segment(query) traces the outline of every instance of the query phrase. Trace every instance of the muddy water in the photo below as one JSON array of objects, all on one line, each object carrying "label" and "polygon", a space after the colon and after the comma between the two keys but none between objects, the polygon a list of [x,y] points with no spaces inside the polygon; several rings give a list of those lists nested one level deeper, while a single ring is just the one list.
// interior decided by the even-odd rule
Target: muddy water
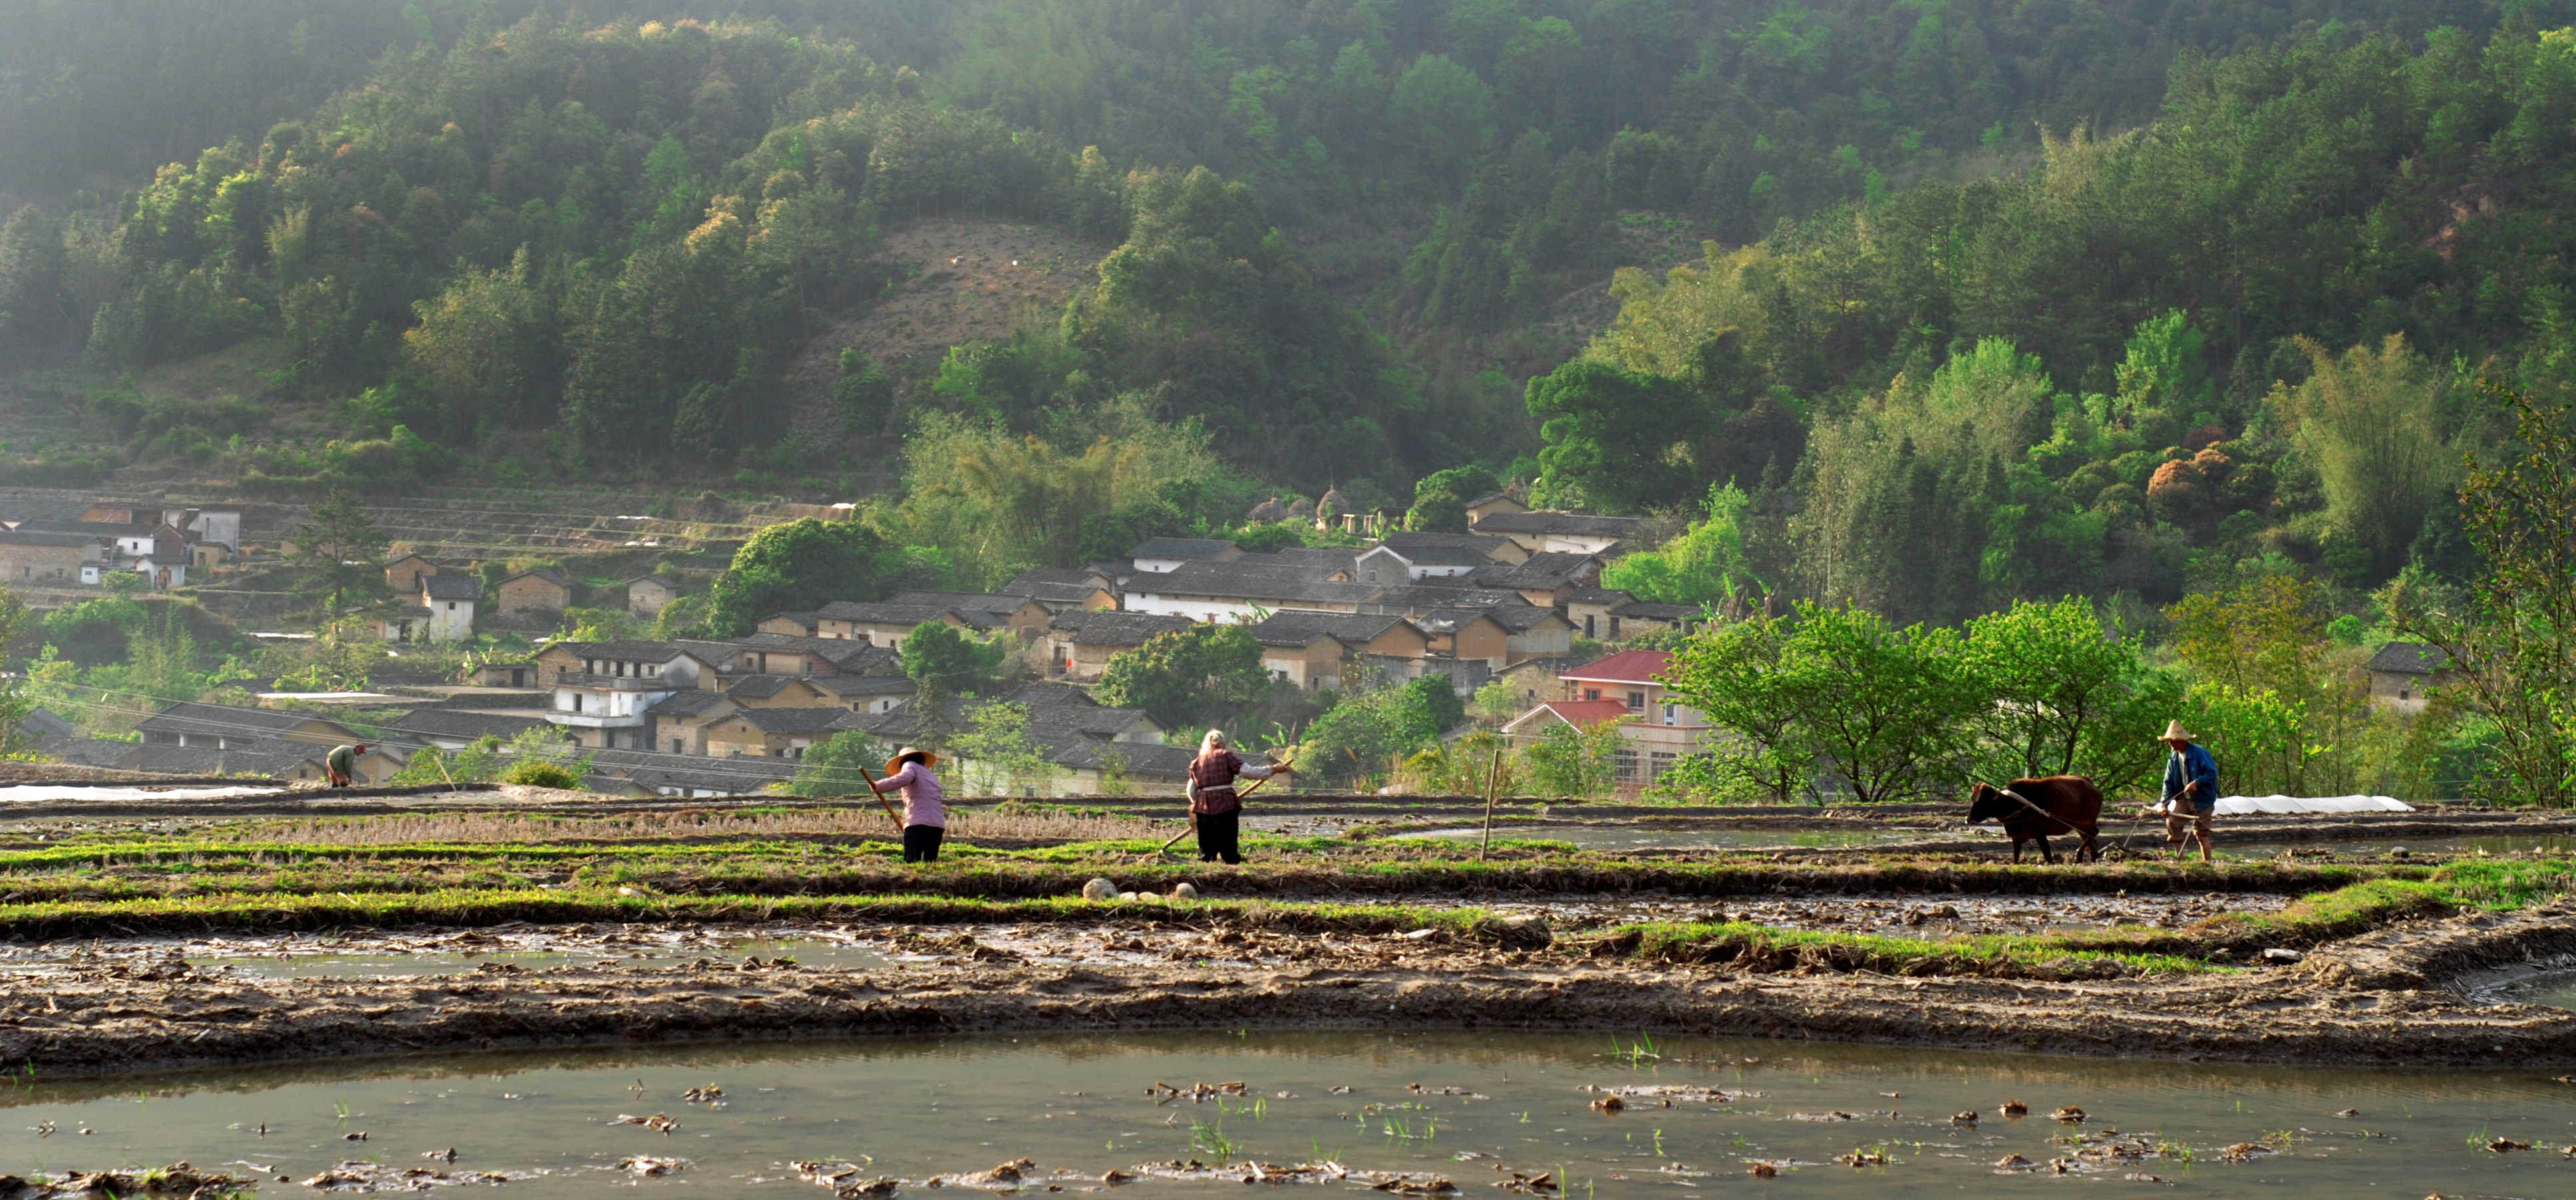
[{"label": "muddy water", "polygon": [[788,959],[809,967],[877,969],[900,959],[837,928],[767,925],[752,933],[662,928],[604,931],[588,927],[528,927],[415,936],[398,932],[208,938],[148,938],[55,942],[40,946],[0,944],[0,977],[94,968],[178,965],[250,978],[383,978],[451,974],[499,963],[530,970],[556,966],[671,967],[699,960]]},{"label": "muddy water", "polygon": [[[613,1181],[662,1192],[826,1197],[794,1163],[848,1164],[852,1181],[891,1176],[911,1195],[1011,1159],[1032,1158],[1026,1190],[1096,1190],[1103,1171],[1135,1171],[1140,1194],[1241,1193],[1240,1176],[1170,1180],[1139,1169],[1174,1162],[1338,1163],[1354,1176],[1316,1185],[1351,1192],[1391,1177],[1450,1180],[1471,1195],[1514,1177],[1551,1173],[1588,1198],[1756,1188],[1831,1198],[1948,1192],[2032,1194],[2070,1181],[2158,1181],[2199,1196],[2565,1195],[2572,1168],[2556,1150],[2576,1136],[2576,1090],[2523,1072],[2386,1073],[2104,1062],[1711,1040],[1668,1041],[1634,1062],[1615,1054],[1633,1041],[1599,1034],[1170,1034],[1115,1037],[983,1038],[387,1061],[120,1083],[22,1083],[0,1103],[0,1171],[187,1161],[261,1175],[273,1195],[346,1161],[351,1176],[408,1170],[499,1174],[518,1197],[582,1197]],[[620,1162],[637,1157],[684,1162],[665,1177],[639,1178]],[[2081,1125],[2049,1119],[2065,1105],[2085,1111]],[[1241,1086],[1198,1099],[1185,1093],[1198,1084]],[[691,1102],[685,1090],[720,1086],[715,1102]],[[1622,1112],[1598,1110],[1609,1090],[1624,1092]],[[2012,1120],[1998,1109],[2018,1098],[2032,1113]],[[671,1129],[618,1122],[667,1115]],[[1779,1171],[1766,1183],[1747,1174],[1756,1162]],[[2533,1149],[2486,1150],[2500,1136]]]}]

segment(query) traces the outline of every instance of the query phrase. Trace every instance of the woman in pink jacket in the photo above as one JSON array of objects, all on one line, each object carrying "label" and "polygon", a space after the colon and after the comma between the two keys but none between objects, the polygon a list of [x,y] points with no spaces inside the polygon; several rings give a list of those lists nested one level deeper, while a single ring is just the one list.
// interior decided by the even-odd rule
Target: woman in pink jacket
[{"label": "woman in pink jacket", "polygon": [[936,754],[907,746],[900,749],[885,765],[886,777],[869,783],[873,791],[882,796],[888,790],[900,790],[904,798],[901,822],[905,863],[935,862],[945,832],[944,793],[932,769],[936,764]]}]

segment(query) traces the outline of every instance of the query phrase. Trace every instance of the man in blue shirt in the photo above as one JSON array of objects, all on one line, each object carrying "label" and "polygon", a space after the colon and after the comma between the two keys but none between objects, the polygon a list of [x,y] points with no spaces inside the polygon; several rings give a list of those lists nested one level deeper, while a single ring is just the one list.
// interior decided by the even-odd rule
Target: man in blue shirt
[{"label": "man in blue shirt", "polygon": [[2162,791],[2163,807],[2168,814],[2167,843],[2181,855],[2185,829],[2194,832],[2204,863],[2211,860],[2212,819],[2219,792],[2218,770],[2210,751],[2194,743],[2179,720],[2171,721],[2162,739],[2172,752],[2165,769]]}]

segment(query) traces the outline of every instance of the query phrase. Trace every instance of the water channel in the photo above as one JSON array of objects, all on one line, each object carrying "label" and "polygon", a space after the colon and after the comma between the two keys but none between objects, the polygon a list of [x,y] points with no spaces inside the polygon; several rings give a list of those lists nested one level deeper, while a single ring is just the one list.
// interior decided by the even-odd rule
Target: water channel
[{"label": "water channel", "polygon": [[[611,1184],[676,1194],[830,1196],[804,1175],[894,1179],[902,1192],[1011,1184],[963,1175],[1026,1157],[1022,1190],[1098,1191],[1111,1170],[1139,1175],[1120,1189],[1147,1195],[1241,1193],[1243,1173],[1171,1172],[1168,1163],[1338,1163],[1349,1176],[1292,1176],[1294,1187],[1356,1191],[1397,1178],[1423,1189],[1442,1178],[1472,1196],[1545,1173],[1580,1197],[1759,1192],[1877,1200],[1890,1194],[2034,1194],[2088,1183],[2161,1183],[2189,1196],[2566,1196],[2576,1171],[2558,1151],[2576,1135],[2576,1090],[2534,1071],[2404,1072],[2079,1060],[1705,1038],[1651,1044],[1608,1034],[1236,1032],[910,1039],[356,1061],[178,1077],[89,1081],[16,1080],[0,1106],[0,1172],[189,1162],[262,1179],[266,1194],[307,1194],[302,1182],[334,1168],[398,1191],[407,1170],[419,1187],[500,1176],[515,1197],[586,1197]],[[2080,1124],[2050,1115],[2080,1107]]]}]

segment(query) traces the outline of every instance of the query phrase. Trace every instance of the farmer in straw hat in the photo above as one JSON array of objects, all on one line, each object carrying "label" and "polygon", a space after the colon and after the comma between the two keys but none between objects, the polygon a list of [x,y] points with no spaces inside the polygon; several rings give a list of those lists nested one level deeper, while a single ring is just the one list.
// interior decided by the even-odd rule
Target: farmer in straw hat
[{"label": "farmer in straw hat", "polygon": [[944,834],[945,819],[942,788],[932,769],[938,761],[934,753],[905,745],[885,765],[885,778],[868,782],[872,790],[880,795],[889,790],[901,790],[904,800],[901,819],[905,863],[935,863]]},{"label": "farmer in straw hat", "polygon": [[1239,844],[1240,798],[1235,785],[1237,776],[1256,779],[1293,772],[1287,765],[1267,766],[1247,763],[1230,749],[1224,732],[1212,728],[1204,735],[1200,749],[1188,769],[1187,791],[1203,862],[1221,858],[1230,865],[1242,862]]},{"label": "farmer in straw hat", "polygon": [[2179,856],[2183,851],[2183,836],[2187,827],[2195,834],[2204,863],[2211,860],[2212,819],[2218,798],[2219,783],[2217,766],[2211,752],[2194,742],[2179,720],[2173,720],[2161,739],[2171,751],[2164,775],[2162,791],[2163,809],[2168,813],[2167,842]]}]

